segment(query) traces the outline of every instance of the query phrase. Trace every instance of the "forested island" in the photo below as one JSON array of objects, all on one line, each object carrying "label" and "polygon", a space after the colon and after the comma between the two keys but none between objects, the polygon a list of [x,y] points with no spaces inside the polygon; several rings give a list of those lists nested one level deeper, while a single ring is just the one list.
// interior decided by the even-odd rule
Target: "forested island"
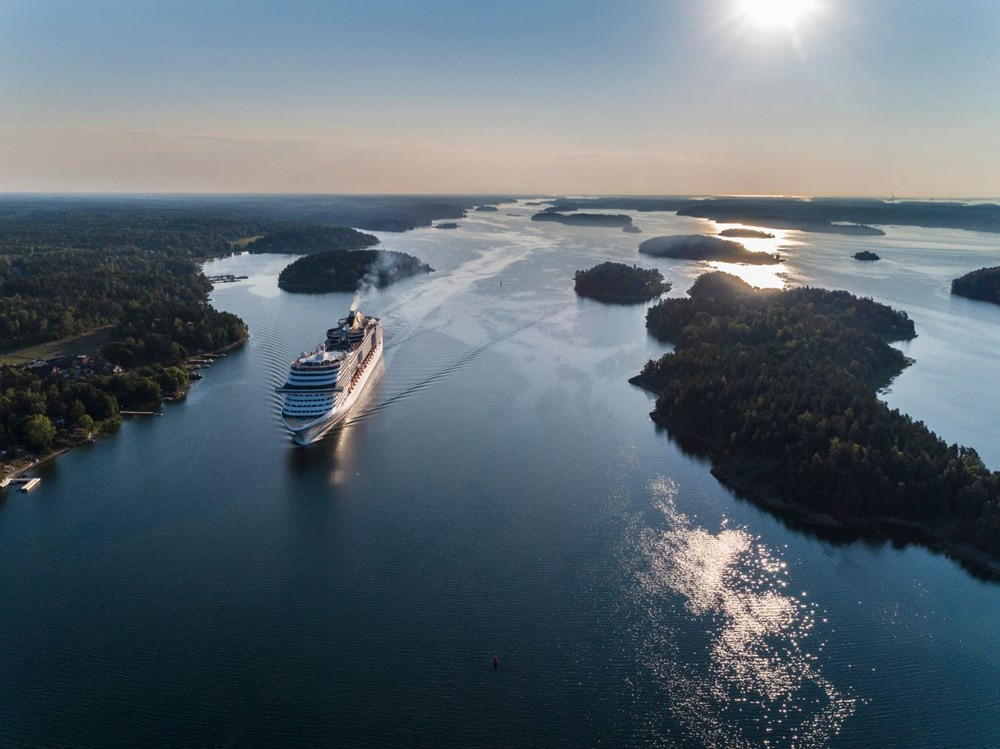
[{"label": "forested island", "polygon": [[493,205],[480,205],[475,208],[476,211],[481,212],[496,212],[500,209]]},{"label": "forested island", "polygon": [[754,229],[738,228],[729,228],[719,232],[720,236],[728,238],[744,238],[767,239],[774,239],[775,235],[771,233]]},{"label": "forested island", "polygon": [[357,250],[348,252],[338,251],[311,254],[300,258],[283,269],[278,278],[278,286],[285,291],[303,293],[322,293],[338,291],[353,291],[363,286],[382,287],[399,280],[422,273],[433,272],[432,268],[415,257],[405,253],[382,250]]},{"label": "forested island", "polygon": [[454,229],[458,229],[460,225],[455,222],[443,222],[443,223],[434,224],[433,228],[440,229],[449,230]]},{"label": "forested island", "polygon": [[865,250],[866,251],[860,251],[854,254],[853,258],[860,261],[877,261],[881,259],[879,255],[873,252]]},{"label": "forested island", "polygon": [[641,229],[633,224],[629,224],[623,227],[622,226],[622,231],[626,233],[634,233],[632,234],[642,233]]},{"label": "forested island", "polygon": [[780,255],[748,250],[740,243],[712,236],[692,235],[658,236],[644,241],[639,246],[639,253],[655,256],[680,259],[751,264],[776,264],[782,262]]},{"label": "forested island", "polygon": [[953,280],[951,286],[951,293],[973,299],[992,302],[1000,305],[1000,266],[981,269],[971,272]]},{"label": "forested island", "polygon": [[578,270],[575,274],[575,290],[578,295],[593,298],[603,302],[624,303],[639,303],[654,299],[670,290],[671,284],[665,281],[661,273],[655,269],[646,269],[615,262],[604,262],[586,270]]},{"label": "forested island", "polygon": [[584,213],[564,214],[548,210],[534,214],[530,220],[540,222],[554,222],[572,226],[615,227],[627,227],[631,225],[633,220],[630,216],[622,214],[592,214]]},{"label": "forested island", "polygon": [[341,251],[368,248],[379,244],[379,240],[376,236],[348,228],[312,224],[293,227],[270,233],[246,244],[247,251],[254,253],[304,254],[337,250]]},{"label": "forested island", "polygon": [[647,364],[633,382],[659,394],[651,418],[688,444],[708,452],[714,464],[713,474],[740,494],[777,510],[791,512],[813,524],[892,533],[939,547],[981,569],[1000,574],[1000,473],[989,471],[973,449],[947,444],[920,423],[881,402],[875,393],[910,362],[886,341],[914,338],[914,327],[906,314],[847,292],[808,288],[774,291],[756,290],[731,275],[712,273],[700,276],[685,299],[665,299],[647,311],[647,329],[658,338],[676,343],[675,351]]}]

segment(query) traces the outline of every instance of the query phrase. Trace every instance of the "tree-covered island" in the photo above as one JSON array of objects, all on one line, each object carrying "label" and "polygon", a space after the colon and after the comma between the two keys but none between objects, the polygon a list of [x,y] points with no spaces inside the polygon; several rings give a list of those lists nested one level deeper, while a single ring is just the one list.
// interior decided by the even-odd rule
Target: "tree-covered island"
[{"label": "tree-covered island", "polygon": [[246,249],[252,253],[304,254],[337,250],[353,250],[372,247],[380,243],[376,236],[350,228],[319,225],[303,225],[289,228],[267,234],[247,244]]},{"label": "tree-covered island", "polygon": [[640,303],[656,298],[670,290],[671,284],[665,281],[661,273],[655,269],[646,269],[615,262],[604,262],[586,270],[577,270],[575,276],[575,290],[578,295],[592,298],[603,302],[622,303]]},{"label": "tree-covered island", "polygon": [[278,286],[285,291],[303,293],[323,293],[339,291],[352,291],[365,286],[382,287],[399,280],[422,273],[434,272],[432,268],[415,257],[405,253],[381,250],[357,250],[348,252],[335,251],[311,254],[298,259],[283,269],[278,278]]},{"label": "tree-covered island", "polygon": [[888,341],[914,338],[914,326],[904,313],[842,291],[802,288],[779,291],[756,290],[731,275],[712,273],[701,276],[689,291],[689,299],[665,299],[647,311],[647,329],[658,338],[676,343],[675,351],[647,364],[633,382],[659,394],[651,418],[680,438],[709,452],[718,480],[747,497],[776,510],[790,512],[814,524],[901,534],[939,547],[981,569],[1000,574],[1000,473],[989,471],[973,449],[947,444],[925,426],[880,401],[875,393],[909,363]]},{"label": "tree-covered island", "polygon": [[853,258],[860,261],[877,261],[881,259],[879,255],[873,252],[866,250],[860,251],[854,254]]},{"label": "tree-covered island", "polygon": [[744,238],[767,239],[774,239],[775,235],[765,231],[743,228],[729,228],[719,232],[720,236],[728,238]]},{"label": "tree-covered island", "polygon": [[641,243],[639,247],[639,253],[653,256],[680,259],[751,264],[776,264],[782,262],[780,255],[761,252],[754,252],[747,249],[740,243],[712,236],[694,235],[656,236]]},{"label": "tree-covered island", "polygon": [[992,302],[1000,305],[1000,266],[978,269],[953,280],[951,286],[951,293],[973,299]]},{"label": "tree-covered island", "polygon": [[533,214],[531,220],[538,222],[553,222],[573,226],[600,227],[629,227],[633,221],[632,217],[622,214],[607,214],[577,213],[565,214],[549,210]]}]

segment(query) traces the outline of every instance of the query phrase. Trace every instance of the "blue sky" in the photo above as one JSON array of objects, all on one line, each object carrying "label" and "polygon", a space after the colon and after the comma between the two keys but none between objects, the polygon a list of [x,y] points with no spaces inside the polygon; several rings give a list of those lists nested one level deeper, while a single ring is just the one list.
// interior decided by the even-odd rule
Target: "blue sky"
[{"label": "blue sky", "polygon": [[801,0],[811,7],[792,25],[759,25],[744,5],[755,0],[458,3],[452,0],[339,2],[61,2],[0,0],[0,191],[198,191],[751,193],[1000,196],[1000,84],[1000,3],[990,1]]}]

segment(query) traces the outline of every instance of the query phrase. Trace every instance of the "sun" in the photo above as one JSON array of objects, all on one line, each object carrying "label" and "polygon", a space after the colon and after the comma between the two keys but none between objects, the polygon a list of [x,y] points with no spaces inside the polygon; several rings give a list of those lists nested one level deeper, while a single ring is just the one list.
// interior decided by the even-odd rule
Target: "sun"
[{"label": "sun", "polygon": [[755,25],[765,27],[781,26],[791,28],[814,8],[816,0],[740,0],[740,9],[745,18]]}]

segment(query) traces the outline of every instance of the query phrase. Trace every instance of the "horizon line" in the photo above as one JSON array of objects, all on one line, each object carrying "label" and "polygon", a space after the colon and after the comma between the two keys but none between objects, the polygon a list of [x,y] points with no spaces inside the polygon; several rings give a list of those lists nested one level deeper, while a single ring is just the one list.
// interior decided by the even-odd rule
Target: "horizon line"
[{"label": "horizon line", "polygon": [[526,198],[586,199],[593,198],[663,198],[682,199],[727,198],[758,198],[806,200],[827,198],[868,200],[941,202],[946,201],[995,201],[1000,203],[1000,196],[952,196],[885,195],[837,193],[816,194],[812,195],[769,193],[667,193],[647,192],[625,193],[562,193],[546,191],[509,191],[425,192],[396,191],[360,192],[331,191],[327,192],[303,191],[115,191],[0,190],[0,198],[15,197],[296,197],[472,197],[495,198],[501,197]]}]

